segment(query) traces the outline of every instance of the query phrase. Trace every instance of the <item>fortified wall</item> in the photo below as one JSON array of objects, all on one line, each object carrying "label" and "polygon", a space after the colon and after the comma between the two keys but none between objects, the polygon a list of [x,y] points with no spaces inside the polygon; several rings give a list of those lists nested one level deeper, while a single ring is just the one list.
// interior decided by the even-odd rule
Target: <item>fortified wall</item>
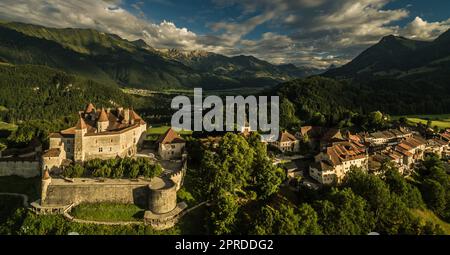
[{"label": "fortified wall", "polygon": [[0,159],[0,176],[18,176],[26,178],[29,178],[36,177],[41,175],[40,166],[40,162],[37,160],[15,159],[10,160],[6,159]]},{"label": "fortified wall", "polygon": [[148,185],[150,184],[150,180],[138,179],[140,180],[112,179],[99,180],[84,178],[77,178],[72,181],[68,181],[63,179],[52,179],[46,190],[43,190],[45,198],[41,203],[46,206],[59,205],[66,205],[82,203],[94,203],[107,202],[133,204],[146,207],[148,198]]}]

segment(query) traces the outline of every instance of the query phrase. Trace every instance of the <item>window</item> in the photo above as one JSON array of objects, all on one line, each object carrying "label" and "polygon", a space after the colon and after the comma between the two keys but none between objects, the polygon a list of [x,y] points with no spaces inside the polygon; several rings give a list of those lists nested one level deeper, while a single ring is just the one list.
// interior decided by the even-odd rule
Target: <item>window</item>
[{"label": "window", "polygon": [[112,151],[112,147],[110,147],[110,153]]},{"label": "window", "polygon": [[99,152],[103,152],[103,148],[101,146],[99,149]]}]

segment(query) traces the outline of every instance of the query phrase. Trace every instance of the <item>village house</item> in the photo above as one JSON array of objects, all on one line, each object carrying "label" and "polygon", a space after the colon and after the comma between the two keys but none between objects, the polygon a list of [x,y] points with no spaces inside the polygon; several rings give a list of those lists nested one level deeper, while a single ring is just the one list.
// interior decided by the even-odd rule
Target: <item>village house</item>
[{"label": "village house", "polygon": [[380,131],[372,133],[371,133],[367,136],[365,140],[373,146],[385,145],[389,146],[398,144],[401,140],[412,137],[413,136],[412,132],[408,130],[405,128],[401,128],[397,129],[391,129],[384,131]]},{"label": "village house", "polygon": [[447,141],[435,138],[431,139],[428,139],[427,141],[427,145],[425,153],[430,153],[437,154],[439,157],[444,158],[446,157],[447,152],[449,148],[449,142],[447,142]]},{"label": "village house", "polygon": [[395,147],[395,151],[399,152],[400,153],[404,156],[404,164],[406,168],[407,169],[411,169],[413,168],[415,163],[421,160],[423,160],[426,147],[427,141],[421,137],[417,135],[408,138],[404,140]]},{"label": "village house", "polygon": [[50,172],[59,171],[63,165],[67,165],[73,162],[82,162],[93,159],[108,159],[118,157],[134,156],[145,139],[147,124],[140,116],[131,109],[125,109],[120,107],[116,109],[96,109],[94,105],[90,102],[84,111],[80,111],[77,124],[73,127],[63,130],[59,132],[50,134],[49,139],[49,149],[42,156],[42,170],[49,170]]},{"label": "village house", "polygon": [[[408,164],[408,156],[405,156],[405,154],[395,150],[391,149],[378,153],[376,153],[370,156],[369,161],[369,172],[377,175],[381,173],[381,169],[383,165],[383,164],[390,163],[394,165],[394,166],[398,168],[400,174],[404,174],[407,169],[406,167]],[[409,157],[413,155],[408,153]]]},{"label": "village house", "polygon": [[333,143],[322,152],[315,156],[315,162],[310,167],[309,172],[311,177],[322,184],[327,184],[340,183],[353,166],[367,170],[368,168],[368,154],[365,147],[361,147],[350,141],[341,141]]},{"label": "village house", "polygon": [[159,156],[164,160],[168,160],[177,159],[181,158],[185,148],[186,142],[182,137],[171,128],[170,128],[158,139],[157,143],[158,151]]},{"label": "village house", "polygon": [[284,153],[285,152],[299,152],[300,148],[300,140],[298,139],[293,135],[286,131],[280,132],[280,135],[279,135],[277,140],[269,143],[274,146]]}]

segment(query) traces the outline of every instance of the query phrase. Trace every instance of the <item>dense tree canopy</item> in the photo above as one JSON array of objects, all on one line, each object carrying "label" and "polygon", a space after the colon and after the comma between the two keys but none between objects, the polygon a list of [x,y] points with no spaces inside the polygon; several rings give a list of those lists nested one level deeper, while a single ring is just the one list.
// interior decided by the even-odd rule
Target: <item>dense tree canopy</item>
[{"label": "dense tree canopy", "polygon": [[96,159],[88,161],[82,165],[78,163],[65,167],[63,175],[70,178],[89,177],[117,178],[136,178],[139,176],[150,178],[160,175],[163,171],[163,170],[159,163],[155,163],[146,158],[139,158],[135,159],[127,158],[116,158],[114,159],[104,160]]}]

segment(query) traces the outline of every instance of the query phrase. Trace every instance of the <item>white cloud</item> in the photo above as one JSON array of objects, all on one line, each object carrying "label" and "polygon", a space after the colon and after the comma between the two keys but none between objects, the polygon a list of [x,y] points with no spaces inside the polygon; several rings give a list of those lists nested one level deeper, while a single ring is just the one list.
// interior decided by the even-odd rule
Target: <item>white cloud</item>
[{"label": "white cloud", "polygon": [[444,32],[450,29],[450,19],[440,22],[428,22],[417,16],[416,18],[403,29],[402,28],[401,34],[407,37],[420,40],[430,40],[434,39]]},{"label": "white cloud", "polygon": [[15,21],[38,24],[46,26],[63,28],[64,27],[93,28],[104,32],[116,34],[126,39],[131,40],[144,39],[151,45],[157,48],[168,48],[172,47],[183,48],[190,50],[198,49],[204,46],[197,44],[197,35],[186,28],[177,28],[173,22],[164,21],[159,24],[154,24],[144,19],[137,17],[128,11],[120,7],[121,1],[115,0],[106,1],[98,0],[80,0],[76,1],[54,0],[2,0],[0,3],[0,18]]},{"label": "white cloud", "polygon": [[[321,67],[326,67],[331,64],[340,65],[353,58],[364,49],[380,40],[384,35],[395,34],[417,39],[430,40],[450,28],[450,20],[438,22],[428,22],[418,16],[404,28],[393,24],[398,21],[403,20],[409,16],[408,7],[395,9],[386,9],[387,4],[394,0],[218,0],[214,0],[218,7],[240,6],[239,21],[223,21],[207,24],[212,33],[199,35],[186,28],[178,27],[172,21],[164,21],[156,24],[147,20],[141,8],[142,3],[132,4],[134,13],[122,8],[122,0],[0,0],[0,19],[19,21],[53,27],[68,27],[91,28],[118,35],[129,40],[143,39],[150,45],[156,48],[177,48],[187,50],[204,50],[229,55],[250,54],[275,63],[291,63]],[[259,38],[249,40],[246,36],[262,24],[270,28],[270,32],[263,33]],[[166,3],[176,6],[172,1]],[[154,2],[161,2],[161,0],[150,0]]]}]

